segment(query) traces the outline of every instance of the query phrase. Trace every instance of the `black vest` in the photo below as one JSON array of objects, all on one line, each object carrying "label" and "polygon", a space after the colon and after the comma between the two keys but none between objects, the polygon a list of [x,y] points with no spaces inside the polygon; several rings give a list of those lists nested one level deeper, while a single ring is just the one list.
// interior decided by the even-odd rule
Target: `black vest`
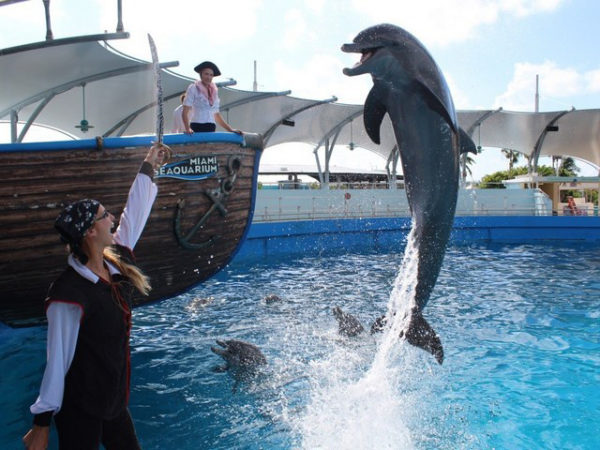
[{"label": "black vest", "polygon": [[100,280],[95,284],[79,275],[73,268],[68,267],[51,286],[46,301],[47,305],[54,301],[78,304],[82,307],[82,316],[73,360],[66,375],[63,405],[72,405],[94,416],[105,420],[113,418],[127,406],[129,394],[130,364],[129,336],[131,325],[131,299],[134,287],[121,275],[113,275],[112,284]]}]

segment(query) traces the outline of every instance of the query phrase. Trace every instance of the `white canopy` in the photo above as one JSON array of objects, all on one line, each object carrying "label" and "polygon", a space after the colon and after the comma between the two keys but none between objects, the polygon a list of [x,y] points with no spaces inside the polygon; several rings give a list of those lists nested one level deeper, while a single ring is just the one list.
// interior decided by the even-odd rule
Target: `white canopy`
[{"label": "white canopy", "polygon": [[[13,123],[12,141],[23,141],[32,122],[61,130],[74,138],[144,134],[153,134],[155,121],[155,98],[154,77],[151,64],[120,53],[108,44],[108,40],[127,38],[129,33],[114,33],[57,40],[0,50],[0,119]],[[362,116],[362,105],[338,104],[335,98],[315,100],[290,97],[290,92],[258,92],[237,90],[226,86],[236,84],[232,79],[218,82],[222,115],[236,128],[263,134],[266,146],[292,142],[301,142],[333,150],[334,144],[353,145],[367,149],[387,158],[394,155],[395,141],[387,115],[382,128],[382,145],[374,145],[365,133]],[[542,112],[514,112],[501,110],[458,111],[459,123],[473,138],[476,145],[512,149],[529,156],[570,156],[584,160],[600,167],[600,109]],[[161,63],[165,118],[165,131],[170,132],[173,110],[179,103],[179,96],[193,80],[167,69],[176,66],[177,62]],[[86,132],[78,127],[84,117],[93,128]]]}]

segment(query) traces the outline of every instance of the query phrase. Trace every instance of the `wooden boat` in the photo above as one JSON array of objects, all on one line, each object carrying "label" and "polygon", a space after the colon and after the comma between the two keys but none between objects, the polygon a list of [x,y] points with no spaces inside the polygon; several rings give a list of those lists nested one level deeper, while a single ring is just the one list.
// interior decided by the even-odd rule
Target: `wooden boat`
[{"label": "wooden boat", "polygon": [[[49,285],[66,266],[66,251],[53,227],[54,219],[65,205],[81,198],[95,198],[118,218],[125,204],[129,187],[154,137],[148,136],[136,137],[92,139],[57,142],[0,145],[0,321],[13,326],[25,326],[39,323],[44,320],[43,301]],[[251,222],[256,193],[258,168],[262,147],[262,137],[255,134],[238,135],[230,133],[197,133],[193,135],[166,135],[164,141],[173,151],[172,159],[155,174],[159,192],[143,234],[135,249],[135,254],[140,267],[150,276],[153,289],[148,297],[137,297],[134,304],[139,305],[174,296],[211,277],[227,264],[242,244]]]}]

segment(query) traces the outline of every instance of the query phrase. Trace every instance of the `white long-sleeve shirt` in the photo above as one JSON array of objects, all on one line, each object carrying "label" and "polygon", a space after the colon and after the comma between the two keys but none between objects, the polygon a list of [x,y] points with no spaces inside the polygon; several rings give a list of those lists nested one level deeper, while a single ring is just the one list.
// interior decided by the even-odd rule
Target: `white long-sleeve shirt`
[{"label": "white long-sleeve shirt", "polygon": [[173,112],[173,120],[172,133],[184,133],[185,131],[185,127],[183,119],[183,105],[179,105]]},{"label": "white long-sleeve shirt", "polygon": [[193,83],[188,86],[183,104],[185,106],[192,107],[191,112],[189,117],[190,123],[216,123],[214,118],[215,114],[219,112],[220,100],[217,93],[214,100],[213,105],[211,105],[206,97],[200,93],[196,87],[195,83]]},{"label": "white long-sleeve shirt", "polygon": [[[82,313],[80,306],[64,302],[54,301],[48,307],[46,313],[48,321],[47,344],[47,362],[40,389],[40,393],[37,399],[30,409],[33,414],[37,414],[52,411],[56,414],[61,408],[64,390],[65,377],[73,359],[76,347]],[[139,239],[143,230],[157,194],[157,188],[150,177],[142,173],[138,173],[130,189],[126,205],[121,216],[118,228],[114,234],[114,242],[132,250]],[[100,279],[96,274],[69,254],[68,264],[81,276],[97,284]],[[111,276],[119,273],[118,269],[105,260]]]}]

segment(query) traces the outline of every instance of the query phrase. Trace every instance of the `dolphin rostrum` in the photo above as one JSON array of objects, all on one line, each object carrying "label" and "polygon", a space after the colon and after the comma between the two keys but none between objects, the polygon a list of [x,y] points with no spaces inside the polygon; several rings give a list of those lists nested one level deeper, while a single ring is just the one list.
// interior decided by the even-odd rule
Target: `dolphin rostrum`
[{"label": "dolphin rostrum", "polygon": [[443,351],[441,340],[422,315],[438,277],[454,220],[459,178],[459,157],[461,152],[474,151],[475,147],[468,135],[460,131],[451,95],[442,73],[424,46],[413,36],[401,28],[388,24],[381,24],[366,29],[359,33],[351,44],[343,44],[342,51],[362,54],[360,61],[354,67],[344,69],[344,74],[350,76],[371,73],[374,85],[366,99],[363,113],[365,128],[370,138],[376,143],[380,144],[380,126],[385,114],[389,115],[401,156],[406,192],[412,216],[414,245],[418,252],[418,269],[415,292],[415,301],[408,324],[403,333],[408,342],[433,354],[439,363],[443,363]]}]

